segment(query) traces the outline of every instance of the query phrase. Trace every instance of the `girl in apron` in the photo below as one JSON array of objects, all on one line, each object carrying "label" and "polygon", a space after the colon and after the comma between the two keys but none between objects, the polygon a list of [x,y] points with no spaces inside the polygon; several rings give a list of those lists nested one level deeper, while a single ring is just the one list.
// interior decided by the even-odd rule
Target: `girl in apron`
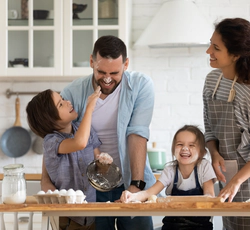
[{"label": "girl in apron", "polygon": [[[204,134],[195,126],[190,125],[186,125],[178,130],[173,138],[172,147],[172,155],[176,160],[167,164],[161,174],[157,182],[147,190],[134,193],[130,193],[128,190],[123,192],[120,198],[122,202],[145,201],[150,197],[159,193],[166,187],[166,195],[178,196],[207,195],[214,196],[214,181],[216,180],[216,176],[213,170],[211,163],[207,160],[203,158],[206,154]],[[165,217],[163,220],[162,230],[212,230],[213,226],[210,220],[210,217],[192,217]]]},{"label": "girl in apron", "polygon": [[[211,67],[216,68],[207,75],[203,91],[204,111],[205,137],[207,146],[210,152],[212,159],[212,163],[217,177],[220,182],[221,188],[219,196],[229,201],[242,202],[250,199],[250,131],[250,50],[250,24],[247,20],[239,18],[233,19],[225,19],[216,25],[215,30],[211,38],[211,44],[207,51],[210,56],[210,63]],[[245,230],[250,229],[250,217],[235,217],[223,217],[223,225],[225,230]]]}]

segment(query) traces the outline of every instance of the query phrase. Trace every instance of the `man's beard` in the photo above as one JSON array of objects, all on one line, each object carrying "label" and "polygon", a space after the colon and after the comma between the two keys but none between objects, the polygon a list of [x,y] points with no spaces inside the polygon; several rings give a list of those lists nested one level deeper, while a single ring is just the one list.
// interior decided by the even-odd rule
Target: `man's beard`
[{"label": "man's beard", "polygon": [[107,95],[112,94],[118,86],[120,83],[120,82],[117,83],[116,81],[112,80],[112,84],[115,85],[111,88],[108,88],[108,89],[102,86],[104,85],[102,84],[106,84],[105,83],[102,79],[98,80],[98,81],[94,79],[96,85],[101,87],[101,90],[102,94]]}]

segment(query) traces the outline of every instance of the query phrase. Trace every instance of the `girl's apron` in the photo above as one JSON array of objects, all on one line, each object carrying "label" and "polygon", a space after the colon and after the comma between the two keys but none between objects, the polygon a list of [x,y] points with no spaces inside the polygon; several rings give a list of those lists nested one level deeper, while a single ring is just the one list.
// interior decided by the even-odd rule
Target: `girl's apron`
[{"label": "girl's apron", "polygon": [[[238,147],[241,142],[241,131],[237,124],[236,118],[234,112],[234,108],[233,103],[234,95],[230,100],[230,94],[227,102],[219,100],[214,100],[214,96],[216,92],[222,77],[222,73],[218,80],[212,96],[212,100],[208,102],[208,116],[212,127],[213,133],[218,140],[219,154],[226,160],[237,160],[238,170],[240,170],[246,163],[245,161],[237,150]],[[224,227],[228,230],[245,230],[250,229],[250,218],[242,217],[223,217],[223,223]],[[240,202],[245,201],[250,198],[250,191],[249,187],[250,183],[250,180],[248,180],[242,184],[239,191],[234,198],[233,201]],[[235,83],[237,79],[236,76],[232,84],[231,92]],[[243,227],[245,224],[245,228]]]},{"label": "girl's apron", "polygon": [[[188,217],[164,217],[163,222],[162,230],[212,230],[213,226],[209,219],[212,217],[202,217],[190,216]],[[176,165],[176,170],[173,187],[171,194],[173,196],[182,196],[199,195],[203,195],[203,190],[200,185],[199,183],[197,170],[197,166],[195,166],[194,170],[196,186],[195,188],[185,191],[184,190],[180,190],[177,188],[178,176],[178,165]]]}]

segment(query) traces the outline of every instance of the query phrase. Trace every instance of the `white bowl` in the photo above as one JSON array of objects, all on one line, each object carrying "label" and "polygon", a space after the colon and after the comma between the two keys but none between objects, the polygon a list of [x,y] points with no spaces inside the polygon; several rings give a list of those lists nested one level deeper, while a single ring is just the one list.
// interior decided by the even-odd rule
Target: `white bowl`
[{"label": "white bowl", "polygon": [[14,64],[13,67],[16,68],[24,68],[25,66],[21,64]]},{"label": "white bowl", "polygon": [[74,62],[74,66],[77,67],[89,67],[90,65],[89,66],[89,61],[85,61],[81,62]]}]

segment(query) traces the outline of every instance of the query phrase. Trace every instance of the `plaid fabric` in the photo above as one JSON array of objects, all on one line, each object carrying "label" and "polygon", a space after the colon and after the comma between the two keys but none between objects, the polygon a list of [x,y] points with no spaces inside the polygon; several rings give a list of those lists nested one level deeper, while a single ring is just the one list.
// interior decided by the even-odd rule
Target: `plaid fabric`
[{"label": "plaid fabric", "polygon": [[[239,171],[250,159],[250,141],[249,126],[250,110],[248,106],[250,103],[250,86],[237,83],[235,85],[236,95],[234,101],[229,103],[227,100],[231,87],[232,81],[228,79],[222,78],[214,98],[212,100],[212,95],[217,81],[221,73],[219,70],[215,70],[208,75],[206,80],[203,93],[204,107],[204,112],[205,134],[206,141],[213,140],[217,140],[219,144],[219,152],[224,159],[229,160],[237,160]],[[250,217],[223,217],[223,225],[228,230],[250,230]],[[250,198],[250,179],[249,179],[241,185],[240,190],[233,199],[234,202],[240,202],[245,201]]]}]

